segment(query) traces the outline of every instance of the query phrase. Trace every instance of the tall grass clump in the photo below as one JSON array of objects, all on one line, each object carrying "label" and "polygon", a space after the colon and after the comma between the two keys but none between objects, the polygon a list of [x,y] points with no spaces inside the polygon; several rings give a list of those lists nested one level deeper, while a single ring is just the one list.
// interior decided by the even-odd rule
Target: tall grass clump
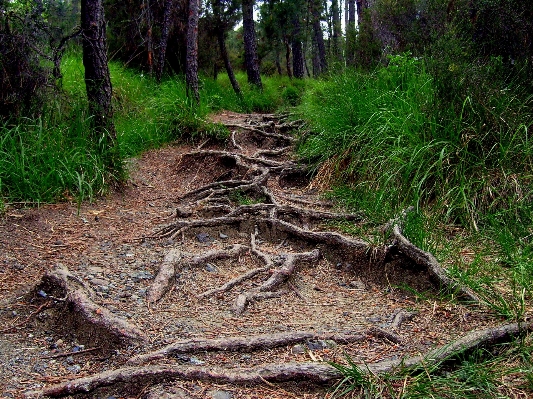
[{"label": "tall grass clump", "polygon": [[91,122],[83,113],[75,108],[67,120],[58,124],[43,118],[28,120],[15,126],[7,124],[0,126],[0,189],[3,197],[9,201],[13,200],[35,202],[51,202],[75,196],[79,200],[101,194],[106,188],[107,172],[97,150],[81,133],[86,131]]},{"label": "tall grass clump", "polygon": [[[390,213],[409,206],[439,208],[447,221],[477,228],[483,215],[527,203],[531,200],[531,185],[533,154],[529,137],[533,102],[520,85],[507,85],[505,90],[497,90],[492,87],[491,96],[480,101],[479,96],[466,88],[459,88],[451,99],[444,100],[440,95],[438,83],[422,59],[405,54],[390,57],[389,64],[369,73],[351,71],[315,83],[305,95],[299,110],[309,124],[311,132],[299,145],[299,155],[316,163],[319,177],[338,187],[337,194],[349,205],[363,206],[377,217],[388,218]],[[488,88],[490,83],[487,75],[482,81]]]}]

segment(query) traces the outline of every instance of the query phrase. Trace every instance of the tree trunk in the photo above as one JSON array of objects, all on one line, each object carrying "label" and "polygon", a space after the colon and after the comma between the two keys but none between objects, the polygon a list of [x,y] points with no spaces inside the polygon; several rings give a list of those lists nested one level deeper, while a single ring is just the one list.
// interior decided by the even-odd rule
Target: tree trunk
[{"label": "tree trunk", "polygon": [[331,8],[332,18],[332,27],[333,31],[332,38],[332,47],[334,59],[338,62],[341,58],[341,54],[339,40],[341,33],[340,12],[338,0],[332,0]]},{"label": "tree trunk", "polygon": [[104,157],[107,166],[112,170],[116,170],[120,168],[115,144],[116,134],[112,118],[113,114],[111,101],[112,97],[112,92],[106,47],[106,27],[102,0],[81,0],[81,26],[83,37],[83,62],[85,70],[85,81],[90,114],[94,117],[94,131],[92,139],[94,143],[101,143],[99,149]]},{"label": "tree trunk", "polygon": [[199,0],[189,0],[189,11],[187,33],[186,65],[186,77],[187,97],[192,97],[196,104],[199,104],[200,100],[199,94],[198,75],[198,31],[199,9]]},{"label": "tree trunk", "polygon": [[284,39],[285,49],[286,47],[285,57],[287,73],[288,77],[292,79],[292,72],[290,62],[291,48],[288,37],[285,37]]},{"label": "tree trunk", "polygon": [[152,29],[153,21],[151,8],[151,4],[149,0],[146,0],[145,7],[145,12],[146,14],[145,18],[147,26],[146,40],[147,46],[147,59],[148,73],[152,76],[153,70],[153,42]]},{"label": "tree trunk", "polygon": [[358,19],[358,25],[359,27],[362,25],[363,21],[363,14],[365,9],[367,8],[368,4],[366,0],[356,0],[357,11]]},{"label": "tree trunk", "polygon": [[356,15],[355,6],[355,0],[347,0],[348,4],[348,22],[346,30],[346,62],[348,66],[353,66],[355,62],[355,44],[356,36],[355,13]]},{"label": "tree trunk", "polygon": [[169,34],[170,29],[171,17],[173,2],[172,0],[165,0],[164,8],[163,13],[163,21],[161,29],[161,33],[159,49],[159,57],[156,69],[156,78],[159,83],[161,82],[162,74],[163,74],[166,57],[166,52]]},{"label": "tree trunk", "polygon": [[228,54],[225,42],[224,33],[220,28],[217,32],[217,36],[221,55],[223,59],[226,71],[234,91],[238,97],[242,97],[242,93],[238,81],[237,81],[232,68]]},{"label": "tree trunk", "polygon": [[293,26],[294,26],[292,38],[292,43],[293,65],[293,71],[294,77],[300,79],[304,77],[304,64],[302,44],[300,36],[301,32],[301,27],[300,23],[299,16],[295,16],[297,17],[293,20]]},{"label": "tree trunk", "polygon": [[311,12],[313,31],[313,72],[315,77],[327,71],[328,66],[327,65],[326,50],[323,36],[322,27],[320,21],[320,5],[317,0],[313,0],[311,3]]},{"label": "tree trunk", "polygon": [[262,90],[262,84],[259,69],[259,64],[258,60],[255,27],[253,16],[253,10],[254,0],[242,0],[243,26],[244,45],[245,59],[245,64],[249,83],[253,84]]},{"label": "tree trunk", "polygon": [[280,52],[277,45],[276,44],[275,57],[275,62],[278,74],[281,76],[282,76],[282,71],[280,59]]}]

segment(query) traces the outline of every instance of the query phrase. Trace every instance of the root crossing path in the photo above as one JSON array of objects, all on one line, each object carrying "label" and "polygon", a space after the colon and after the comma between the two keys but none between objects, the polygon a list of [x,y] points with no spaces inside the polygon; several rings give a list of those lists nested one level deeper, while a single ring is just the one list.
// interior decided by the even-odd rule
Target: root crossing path
[{"label": "root crossing path", "polygon": [[[224,143],[207,140],[196,146],[171,147],[148,153],[132,165],[132,182],[126,192],[82,207],[76,215],[65,206],[28,212],[21,210],[12,213],[22,228],[10,232],[37,250],[31,253],[43,274],[25,290],[12,290],[2,303],[6,310],[2,315],[10,347],[26,345],[36,348],[29,354],[19,349],[23,365],[3,365],[5,392],[23,393],[28,397],[83,395],[90,397],[187,398],[324,398],[328,389],[341,375],[326,362],[345,363],[345,355],[373,372],[392,372],[403,366],[439,361],[462,350],[499,342],[532,326],[502,325],[481,308],[474,294],[449,278],[433,256],[412,245],[401,232],[402,215],[385,226],[391,237],[386,245],[376,246],[341,232],[339,223],[364,224],[364,215],[334,212],[332,205],[312,189],[312,172],[293,158],[294,129],[298,124],[274,115],[244,115],[225,112],[215,118],[228,126],[232,134]],[[17,303],[22,307],[16,320],[9,320]],[[442,291],[449,292],[448,300],[440,300]]]}]

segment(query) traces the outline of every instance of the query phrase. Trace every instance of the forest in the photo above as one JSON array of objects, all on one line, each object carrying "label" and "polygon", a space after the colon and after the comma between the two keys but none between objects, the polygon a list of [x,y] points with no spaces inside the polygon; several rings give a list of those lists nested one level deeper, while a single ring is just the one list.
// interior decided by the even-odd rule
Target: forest
[{"label": "forest", "polygon": [[528,130],[533,126],[533,1],[517,0],[0,0],[0,324],[0,389],[7,397],[268,398],[512,398],[533,396],[533,148]]}]

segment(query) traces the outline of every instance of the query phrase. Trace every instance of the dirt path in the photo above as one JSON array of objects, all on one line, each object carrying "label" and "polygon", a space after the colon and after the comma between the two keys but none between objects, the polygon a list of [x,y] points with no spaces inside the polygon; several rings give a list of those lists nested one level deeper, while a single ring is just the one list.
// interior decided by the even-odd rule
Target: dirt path
[{"label": "dirt path", "polygon": [[[173,146],[149,152],[131,164],[132,178],[125,191],[77,208],[72,204],[49,205],[31,209],[9,209],[0,222],[0,323],[0,390],[5,397],[14,397],[84,377],[100,379],[88,397],[187,398],[326,398],[332,377],[325,386],[315,383],[326,361],[344,362],[346,352],[355,362],[375,364],[423,354],[473,330],[492,326],[499,322],[482,310],[456,302],[417,298],[397,287],[408,286],[421,292],[437,292],[436,274],[405,251],[398,251],[400,242],[376,248],[354,237],[343,236],[335,229],[335,219],[361,222],[361,216],[339,214],[311,188],[306,169],[291,159],[292,140],[290,125],[268,115],[243,115],[226,112],[215,117],[235,132],[226,143],[203,142],[195,146]],[[58,385],[58,396],[70,393],[63,385]],[[307,375],[298,368],[302,364],[312,367]]]}]

